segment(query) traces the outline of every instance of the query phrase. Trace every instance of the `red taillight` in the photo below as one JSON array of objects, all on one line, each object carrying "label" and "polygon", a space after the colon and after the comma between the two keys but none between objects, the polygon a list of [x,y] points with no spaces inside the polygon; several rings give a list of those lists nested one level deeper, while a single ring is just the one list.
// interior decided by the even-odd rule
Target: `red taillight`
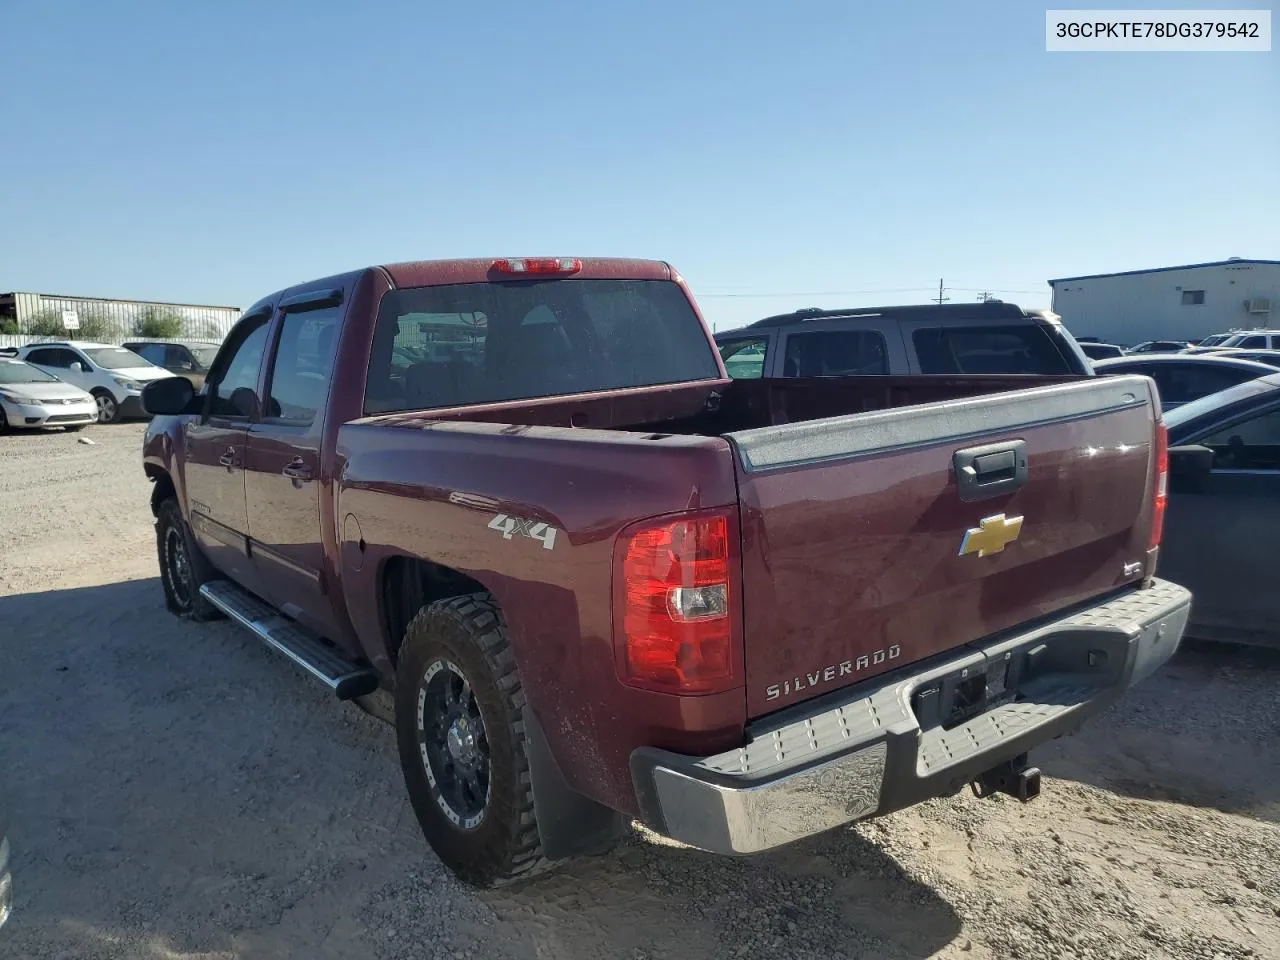
[{"label": "red taillight", "polygon": [[1155,457],[1155,480],[1153,494],[1153,512],[1150,543],[1150,549],[1159,546],[1162,537],[1167,501],[1169,456],[1168,451],[1168,435],[1167,428],[1163,422],[1156,422],[1154,451]]},{"label": "red taillight", "polygon": [[557,274],[564,275],[576,273],[582,269],[581,259],[563,258],[516,258],[495,260],[492,265],[492,269],[502,273],[517,275],[542,275]]},{"label": "red taillight", "polygon": [[637,686],[674,693],[711,693],[735,686],[735,585],[732,534],[737,530],[727,513],[707,513],[665,519],[630,528],[621,535],[616,548],[615,628],[619,671],[624,681]]}]

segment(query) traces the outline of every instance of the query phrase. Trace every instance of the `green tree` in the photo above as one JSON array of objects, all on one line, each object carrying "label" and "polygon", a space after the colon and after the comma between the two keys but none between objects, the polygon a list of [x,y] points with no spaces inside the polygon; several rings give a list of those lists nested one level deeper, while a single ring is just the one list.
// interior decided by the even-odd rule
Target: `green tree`
[{"label": "green tree", "polygon": [[124,332],[117,329],[103,310],[95,308],[79,312],[79,329],[72,334],[76,339],[92,341],[102,341],[107,340]]},{"label": "green tree", "polygon": [[46,308],[35,313],[29,317],[25,324],[26,328],[24,332],[28,335],[50,337],[59,337],[64,336],[66,332],[63,324],[62,311]]},{"label": "green tree", "polygon": [[148,305],[140,310],[135,321],[135,333],[139,336],[150,338],[176,338],[182,335],[184,323],[183,318],[175,312],[166,308]]},{"label": "green tree", "polygon": [[15,317],[7,316],[0,316],[0,335],[15,335],[20,333],[19,325]]}]

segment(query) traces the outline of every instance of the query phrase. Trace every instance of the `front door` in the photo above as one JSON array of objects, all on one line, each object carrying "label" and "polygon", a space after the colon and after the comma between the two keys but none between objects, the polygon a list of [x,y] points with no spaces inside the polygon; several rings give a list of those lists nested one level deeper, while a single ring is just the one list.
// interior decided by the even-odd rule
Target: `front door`
[{"label": "front door", "polygon": [[232,332],[217,363],[218,380],[211,385],[202,418],[185,424],[185,483],[190,525],[200,546],[214,566],[238,582],[253,589],[257,580],[248,554],[248,522],[245,500],[245,465],[248,430],[259,414],[260,377],[270,314],[247,318]]},{"label": "front door", "polygon": [[1171,477],[1172,485],[1158,567],[1161,576],[1188,587],[1194,594],[1189,635],[1218,640],[1280,644],[1280,592],[1273,588],[1277,536],[1280,531],[1280,407],[1274,407],[1189,441],[1215,451],[1210,473],[1193,484],[1183,484],[1177,476]]},{"label": "front door", "polygon": [[322,509],[332,493],[332,484],[323,482],[321,452],[324,411],[329,388],[334,344],[342,310],[329,299],[319,299],[313,303],[292,301],[283,314],[272,355],[263,417],[249,431],[246,466],[246,497],[250,548],[264,595],[288,615],[321,634],[336,639],[338,634],[332,604],[325,601],[326,580]]}]

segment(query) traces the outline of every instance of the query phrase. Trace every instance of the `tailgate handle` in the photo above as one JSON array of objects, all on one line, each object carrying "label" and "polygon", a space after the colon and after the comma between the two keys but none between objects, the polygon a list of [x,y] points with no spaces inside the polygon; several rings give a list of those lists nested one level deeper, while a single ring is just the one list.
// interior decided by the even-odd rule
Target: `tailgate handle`
[{"label": "tailgate handle", "polygon": [[955,452],[953,459],[957,483],[961,500],[968,502],[1009,494],[1025,485],[1027,477],[1027,462],[1025,441],[1017,440],[963,449]]}]

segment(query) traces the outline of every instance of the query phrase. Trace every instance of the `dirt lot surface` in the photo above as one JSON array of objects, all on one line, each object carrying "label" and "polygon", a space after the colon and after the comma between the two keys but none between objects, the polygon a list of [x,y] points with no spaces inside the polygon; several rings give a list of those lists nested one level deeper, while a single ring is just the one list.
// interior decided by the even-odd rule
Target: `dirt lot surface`
[{"label": "dirt lot surface", "polygon": [[13,812],[17,909],[0,938],[1,958],[529,958],[693,958],[1280,957],[1280,657],[1192,647],[1113,711],[1034,757],[1046,772],[1043,798],[1030,805],[956,797],[751,860],[717,859],[640,835],[613,854],[571,867],[516,892],[478,894],[452,881],[422,840],[403,792],[391,729],[330,695],[229,623],[182,625],[165,612],[157,579],[148,486],[138,465],[142,425],[92,427],[80,435],[0,436],[0,788]]}]

